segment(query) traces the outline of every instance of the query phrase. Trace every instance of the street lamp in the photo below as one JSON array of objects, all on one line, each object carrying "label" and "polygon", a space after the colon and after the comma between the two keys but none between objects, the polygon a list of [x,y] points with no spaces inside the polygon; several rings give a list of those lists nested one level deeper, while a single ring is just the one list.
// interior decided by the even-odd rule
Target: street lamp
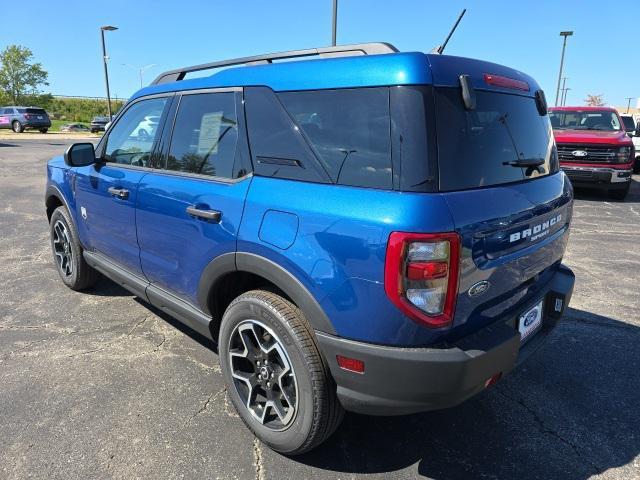
[{"label": "street lamp", "polygon": [[559,36],[563,36],[563,45],[560,65],[560,69],[558,78],[556,95],[555,102],[555,106],[558,106],[559,95],[560,91],[560,84],[562,76],[563,70],[564,57],[565,53],[567,38],[568,36],[572,36],[574,32],[572,31],[562,31]]},{"label": "street lamp", "polygon": [[338,0],[333,0],[332,22],[332,46],[336,46],[336,40],[337,22],[337,18]]},{"label": "street lamp", "polygon": [[111,121],[112,117],[111,103],[110,99],[109,84],[108,75],[107,60],[108,58],[106,52],[104,32],[107,31],[114,31],[118,29],[117,27],[108,25],[100,27],[101,32],[102,48],[104,68],[105,78],[107,97],[107,101],[109,121]]},{"label": "street lamp", "polygon": [[133,66],[135,65],[125,64],[123,63],[122,65],[133,69],[137,71],[139,75],[140,83],[140,88],[144,87],[143,86],[143,76],[144,72],[153,67],[157,65],[158,64],[150,64],[145,66],[139,67]]}]

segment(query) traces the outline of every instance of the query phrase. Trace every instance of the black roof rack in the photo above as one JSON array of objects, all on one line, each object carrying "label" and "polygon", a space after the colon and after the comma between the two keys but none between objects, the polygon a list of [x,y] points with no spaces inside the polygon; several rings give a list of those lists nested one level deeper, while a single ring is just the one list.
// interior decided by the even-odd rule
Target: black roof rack
[{"label": "black roof rack", "polygon": [[308,57],[314,56],[327,57],[335,57],[395,53],[399,51],[391,44],[380,42],[369,43],[346,45],[289,51],[255,56],[231,59],[181,68],[165,72],[159,75],[150,85],[154,85],[183,80],[187,73],[236,65],[254,65],[271,63],[275,60]]}]

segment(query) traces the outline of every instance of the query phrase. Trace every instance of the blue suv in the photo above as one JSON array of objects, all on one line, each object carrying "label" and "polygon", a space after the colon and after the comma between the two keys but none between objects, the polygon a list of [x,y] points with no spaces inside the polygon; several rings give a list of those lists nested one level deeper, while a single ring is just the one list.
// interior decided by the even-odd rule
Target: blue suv
[{"label": "blue suv", "polygon": [[[75,291],[91,287],[99,272],[217,343],[220,363],[232,402],[249,429],[273,449],[291,455],[311,450],[334,432],[345,410],[374,415],[399,415],[453,406],[484,390],[523,361],[544,340],[568,307],[575,275],[561,263],[568,240],[573,201],[572,186],[560,168],[544,95],[533,78],[510,68],[476,60],[435,54],[401,53],[388,44],[376,43],[296,51],[211,63],[167,72],[133,95],[96,146],[81,142],[48,163],[46,201],[54,259],[63,282]],[[186,79],[192,72],[217,68],[212,76]]]}]

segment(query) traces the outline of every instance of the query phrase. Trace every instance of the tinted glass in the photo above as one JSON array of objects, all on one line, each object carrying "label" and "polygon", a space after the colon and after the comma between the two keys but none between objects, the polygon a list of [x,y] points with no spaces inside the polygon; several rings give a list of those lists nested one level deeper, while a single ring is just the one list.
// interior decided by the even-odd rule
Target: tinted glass
[{"label": "tinted glass", "polygon": [[138,102],[132,105],[118,120],[111,129],[108,136],[103,156],[103,161],[147,167],[149,163],[153,146],[158,134],[158,121],[168,103],[168,98],[155,98]]},{"label": "tinted glass", "polygon": [[26,111],[26,113],[39,115],[46,115],[46,113],[44,109],[34,108],[27,108]]},{"label": "tinted glass", "polygon": [[557,110],[548,112],[554,129],[594,130],[605,131],[614,131],[621,130],[621,125],[618,117],[615,112],[606,110]]},{"label": "tinted glass", "polygon": [[287,92],[279,94],[284,105],[314,147],[333,181],[340,184],[376,188],[392,188],[391,148],[390,135],[389,94],[388,88],[364,88],[358,89],[324,90],[297,92]]},{"label": "tinted glass", "polygon": [[22,114],[26,113],[26,109],[24,108],[18,108],[14,110],[17,110],[17,113]]},{"label": "tinted glass", "polygon": [[171,170],[229,178],[233,178],[233,170],[238,134],[238,129],[234,93],[212,93],[208,94],[185,95],[181,99],[175,123],[167,165],[167,169]]},{"label": "tinted glass", "polygon": [[622,116],[624,117],[621,117],[626,131],[635,131],[635,123],[632,117],[626,116]]},{"label": "tinted glass", "polygon": [[245,108],[247,120],[247,125],[255,174],[264,176],[314,182],[329,183],[329,178],[325,170],[319,163],[300,131],[272,90],[266,87],[250,87],[245,89]]},{"label": "tinted glass", "polygon": [[[539,115],[533,98],[516,95],[480,91],[476,91],[477,108],[470,111],[464,107],[460,88],[435,88],[440,184],[440,190],[456,190],[498,185],[546,175],[557,170],[557,163],[553,137],[548,117]],[[512,166],[507,163],[517,161],[541,161],[539,168]]]}]

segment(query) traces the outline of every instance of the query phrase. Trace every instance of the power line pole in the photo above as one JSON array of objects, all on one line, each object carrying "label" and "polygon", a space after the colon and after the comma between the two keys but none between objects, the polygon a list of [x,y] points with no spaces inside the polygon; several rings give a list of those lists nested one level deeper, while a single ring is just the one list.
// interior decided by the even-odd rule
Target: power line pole
[{"label": "power line pole", "polygon": [[337,24],[337,16],[338,0],[333,0],[333,4],[332,23],[332,46],[336,46],[336,40],[337,34],[336,36]]},{"label": "power line pole", "polygon": [[563,31],[559,33],[563,38],[563,45],[561,57],[560,67],[557,85],[556,95],[555,102],[555,106],[558,106],[558,103],[560,91],[560,84],[562,76],[565,52],[566,47],[567,37],[573,35],[573,31]]},{"label": "power line pole", "polygon": [[569,87],[565,87],[563,97],[561,105],[564,106],[566,105],[567,95],[568,97],[568,91],[572,89]]},{"label": "power line pole", "polygon": [[630,105],[631,100],[635,97],[626,97],[626,98],[628,101],[626,113],[629,113]]}]

